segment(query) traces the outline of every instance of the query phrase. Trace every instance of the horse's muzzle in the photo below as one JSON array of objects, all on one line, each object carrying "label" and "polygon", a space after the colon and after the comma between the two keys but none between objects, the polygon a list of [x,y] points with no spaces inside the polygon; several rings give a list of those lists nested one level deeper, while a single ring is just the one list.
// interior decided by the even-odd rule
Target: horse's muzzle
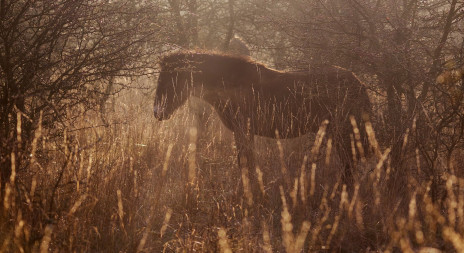
[{"label": "horse's muzzle", "polygon": [[164,109],[161,105],[155,104],[154,107],[154,117],[160,121],[161,121],[167,118],[165,115],[165,111]]}]

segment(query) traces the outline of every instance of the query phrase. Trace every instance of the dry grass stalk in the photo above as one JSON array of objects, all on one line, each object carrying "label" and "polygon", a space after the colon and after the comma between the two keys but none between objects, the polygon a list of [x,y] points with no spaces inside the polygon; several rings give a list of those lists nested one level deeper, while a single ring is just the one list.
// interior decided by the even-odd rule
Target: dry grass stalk
[{"label": "dry grass stalk", "polygon": [[311,162],[314,162],[317,157],[319,154],[320,148],[322,144],[323,139],[326,133],[327,125],[328,127],[329,122],[328,120],[324,120],[319,128],[318,132],[317,132],[314,144],[311,150]]},{"label": "dry grass stalk", "polygon": [[17,140],[18,150],[21,150],[22,140],[22,120],[21,113],[18,109],[17,116],[17,124],[16,128],[17,132]]},{"label": "dry grass stalk", "polygon": [[375,133],[373,129],[372,124],[370,121],[366,121],[365,124],[366,131],[371,148],[373,149],[376,156],[379,161],[382,157],[382,153],[380,149],[380,147],[375,136]]},{"label": "dry grass stalk", "polygon": [[458,204],[454,191],[454,184],[455,184],[457,180],[456,176],[452,175],[447,177],[448,178],[446,182],[447,198],[446,198],[448,210],[448,220],[451,225],[452,223],[453,228],[455,223],[456,225],[456,210],[458,206]]},{"label": "dry grass stalk", "polygon": [[14,242],[16,246],[20,252],[25,252],[21,241],[21,235],[23,232],[25,222],[22,217],[22,213],[20,210],[17,215],[17,220],[15,225],[14,234]]},{"label": "dry grass stalk", "polygon": [[229,245],[226,231],[224,228],[220,228],[218,231],[218,235],[219,239],[218,242],[222,253],[232,253],[232,251]]},{"label": "dry grass stalk", "polygon": [[194,184],[195,186],[196,178],[196,155],[197,149],[196,145],[197,141],[198,131],[196,127],[190,127],[189,132],[189,137],[188,158],[188,176],[189,184],[193,186]]},{"label": "dry grass stalk", "polygon": [[66,157],[70,156],[69,155],[68,138],[68,133],[66,127],[63,132],[63,142],[62,144],[64,151],[65,158]]},{"label": "dry grass stalk", "polygon": [[360,131],[358,127],[355,119],[354,116],[351,115],[350,117],[350,121],[352,125],[355,139],[356,144],[356,148],[357,146],[361,158],[361,162],[364,163],[366,163],[366,159],[364,149],[361,142],[361,138]]},{"label": "dry grass stalk", "polygon": [[405,151],[407,144],[410,131],[410,130],[408,127],[405,132],[402,145],[401,150],[402,155]]},{"label": "dry grass stalk", "polygon": [[414,234],[416,242],[420,245],[423,245],[424,243],[424,234],[422,230],[422,227],[420,222],[416,220],[414,230]]},{"label": "dry grass stalk", "polygon": [[361,201],[357,201],[356,206],[355,215],[356,223],[357,227],[361,230],[364,230],[363,212],[363,205]]},{"label": "dry grass stalk", "polygon": [[419,150],[417,147],[415,150],[416,164],[418,176],[419,175],[421,174],[421,170],[420,157]]},{"label": "dry grass stalk", "polygon": [[257,167],[256,165],[256,172],[259,186],[261,193],[264,197],[265,194],[265,191],[263,177],[263,173],[258,165]]},{"label": "dry grass stalk", "polygon": [[51,226],[50,224],[46,226],[44,231],[44,235],[41,242],[40,247],[40,253],[46,253],[48,252],[50,243],[52,238],[51,237],[53,231],[52,224]]},{"label": "dry grass stalk", "polygon": [[305,154],[300,170],[300,176],[299,180],[300,190],[300,199],[303,204],[303,206],[306,206],[306,165],[308,157]]},{"label": "dry grass stalk", "polygon": [[382,172],[382,168],[386,159],[387,159],[389,154],[391,150],[389,148],[387,149],[386,149],[380,160],[378,162],[375,168],[375,174],[374,172],[375,178],[375,179],[373,183],[375,197],[375,201],[374,202],[377,207],[380,205],[381,195],[379,187]]},{"label": "dry grass stalk", "polygon": [[246,167],[242,167],[241,172],[242,172],[241,175],[244,193],[248,205],[250,208],[253,204],[253,194],[251,188],[248,172],[248,168],[245,166]]},{"label": "dry grass stalk", "polygon": [[147,227],[145,227],[143,232],[142,237],[138,245],[136,252],[143,252],[144,250],[145,244],[146,244],[149,233],[149,228]]},{"label": "dry grass stalk", "polygon": [[329,199],[332,200],[334,200],[335,196],[336,196],[337,190],[340,184],[340,180],[341,182],[340,178],[339,181],[338,179],[334,185],[333,185]]},{"label": "dry grass stalk", "polygon": [[408,228],[409,230],[413,230],[417,213],[416,192],[414,192],[409,203],[408,220]]},{"label": "dry grass stalk", "polygon": [[292,252],[298,253],[302,251],[303,250],[306,239],[311,226],[309,221],[304,221],[301,226],[300,230],[297,237],[296,237],[294,249],[293,249],[294,251]]},{"label": "dry grass stalk", "polygon": [[431,181],[429,181],[426,187],[425,186],[426,190],[423,196],[422,202],[424,203],[425,207],[425,222],[428,226],[429,227],[429,231],[436,231],[437,223],[433,216],[433,209],[434,209],[432,201],[429,195],[430,191],[430,189]]},{"label": "dry grass stalk", "polygon": [[33,199],[37,185],[37,177],[35,174],[32,179],[30,191],[29,195],[31,199],[32,197]]},{"label": "dry grass stalk", "polygon": [[13,187],[15,185],[16,173],[16,155],[13,151],[11,154],[11,172],[9,180],[10,185]]},{"label": "dry grass stalk", "polygon": [[90,183],[91,172],[92,164],[92,154],[90,154],[89,157],[88,165],[87,168],[86,173],[87,171],[86,179],[86,183],[87,183],[86,187],[86,191],[90,190],[89,189]]},{"label": "dry grass stalk", "polygon": [[408,237],[407,236],[408,232],[406,226],[406,219],[402,217],[398,218],[396,218],[395,224],[395,228],[391,233],[392,239],[386,249],[385,252],[392,252],[394,244],[397,244],[400,248],[402,252],[406,252],[410,253],[414,252],[412,248],[411,243]]},{"label": "dry grass stalk", "polygon": [[428,237],[432,237],[432,234],[436,231],[438,226],[439,227],[445,225],[446,220],[444,216],[440,213],[440,208],[436,206],[429,195],[431,188],[432,183],[430,180],[426,188],[426,191],[423,197],[423,202],[425,206],[425,221],[430,230],[428,230],[429,234]]},{"label": "dry grass stalk", "polygon": [[[458,219],[457,228],[459,233],[463,234],[464,232],[464,191],[460,190],[458,194],[458,200],[457,215]],[[463,178],[459,178],[458,181],[459,187],[461,190],[464,186],[464,180]]]},{"label": "dry grass stalk", "polygon": [[402,252],[409,253],[413,253],[415,252],[413,248],[409,239],[405,237],[402,237],[400,240],[400,247]]},{"label": "dry grass stalk", "polygon": [[5,214],[10,208],[11,202],[10,204],[12,191],[10,184],[8,183],[5,184],[4,196],[3,203],[4,210]]},{"label": "dry grass stalk", "polygon": [[306,221],[303,222],[299,232],[297,235],[294,235],[293,230],[292,218],[289,212],[288,207],[286,200],[284,191],[282,186],[279,186],[280,191],[282,203],[282,207],[283,209],[281,215],[282,234],[283,240],[283,244],[287,252],[295,253],[299,252],[303,249],[306,238],[310,228],[310,222]]},{"label": "dry grass stalk", "polygon": [[319,206],[319,210],[323,210],[323,215],[318,221],[311,232],[311,239],[309,243],[310,250],[316,243],[318,237],[326,221],[329,219],[331,210],[327,202],[327,193],[328,192],[324,191],[323,196],[321,202]]},{"label": "dry grass stalk", "polygon": [[388,181],[390,179],[390,175],[392,171],[391,163],[391,159],[387,159],[387,161],[385,162],[387,162],[385,174],[385,178],[384,181]]},{"label": "dry grass stalk", "polygon": [[262,248],[264,252],[268,253],[272,253],[272,246],[271,244],[269,230],[267,225],[265,221],[262,221],[262,225],[263,233],[262,232],[263,239],[263,243]]},{"label": "dry grass stalk", "polygon": [[281,173],[285,187],[289,186],[290,182],[289,181],[288,175],[288,171],[287,167],[285,163],[284,155],[284,151],[280,139],[278,131],[276,129],[276,141],[279,152],[279,157]]},{"label": "dry grass stalk", "polygon": [[11,239],[11,236],[9,235],[7,236],[2,240],[4,240],[2,244],[2,247],[0,249],[1,252],[6,252],[8,251],[8,247],[10,243]]},{"label": "dry grass stalk", "polygon": [[31,156],[30,154],[31,160],[31,164],[35,164],[36,162],[35,154],[37,149],[37,143],[42,134],[42,125],[43,111],[40,111],[38,126],[35,132],[34,133],[34,137],[31,146]]},{"label": "dry grass stalk", "polygon": [[333,146],[332,147],[332,142],[333,142],[332,138],[329,138],[327,141],[327,145],[325,161],[325,166],[328,167],[330,163],[330,159]]},{"label": "dry grass stalk", "polygon": [[[79,198],[72,207],[68,213],[68,215],[73,215],[75,213],[82,203],[88,196],[87,194],[83,194],[83,195],[79,197]],[[121,194],[118,194],[118,203],[119,201],[119,195]],[[121,202],[121,207],[120,207],[122,211],[122,204]]]},{"label": "dry grass stalk", "polygon": [[296,208],[297,204],[298,185],[298,182],[299,180],[297,176],[294,180],[293,188],[292,189],[290,193],[290,197],[292,201],[292,207],[295,208]]},{"label": "dry grass stalk", "polygon": [[118,208],[118,214],[120,221],[120,225],[123,230],[124,228],[124,213],[123,209],[122,194],[120,189],[117,190]]},{"label": "dry grass stalk", "polygon": [[316,163],[312,163],[310,179],[311,180],[310,189],[310,194],[308,194],[312,197],[313,196],[315,192],[316,180]]},{"label": "dry grass stalk", "polygon": [[443,235],[446,240],[451,242],[458,253],[459,252],[464,252],[464,237],[456,232],[453,228],[446,226],[443,229]]},{"label": "dry grass stalk", "polygon": [[339,205],[339,211],[335,217],[334,222],[331,227],[331,229],[330,233],[326,242],[326,247],[330,247],[330,244],[334,236],[337,231],[341,216],[343,214],[344,208],[348,203],[348,194],[346,190],[346,185],[343,185]]},{"label": "dry grass stalk", "polygon": [[167,149],[165,158],[162,169],[162,175],[161,173],[162,181],[160,182],[163,182],[166,175],[170,159],[173,147],[173,144],[169,144],[168,149]]},{"label": "dry grass stalk", "polygon": [[359,183],[356,183],[353,196],[348,208],[348,215],[349,219],[352,219],[352,215],[358,196],[360,186]]},{"label": "dry grass stalk", "polygon": [[353,135],[354,134],[350,134],[351,148],[352,159],[355,165],[356,163],[357,165],[358,160],[357,155],[355,139]]},{"label": "dry grass stalk", "polygon": [[161,226],[160,233],[160,237],[162,238],[169,224],[170,218],[171,220],[172,213],[172,209],[168,208],[168,210],[166,212],[162,227]]},{"label": "dry grass stalk", "polygon": [[282,207],[283,209],[281,215],[282,234],[283,240],[283,244],[286,250],[286,252],[294,252],[293,250],[294,244],[293,225],[291,221],[291,216],[288,210],[288,208],[286,200],[284,191],[282,186],[279,187],[281,196],[282,203]]},{"label": "dry grass stalk", "polygon": [[4,196],[3,203],[5,214],[10,208],[14,208],[15,204],[15,202],[14,198],[15,198],[14,194],[16,175],[16,155],[13,151],[10,156],[11,158],[11,172],[9,180],[10,181],[5,184]]},{"label": "dry grass stalk", "polygon": [[80,180],[82,173],[84,165],[84,161],[83,156],[84,156],[83,152],[81,152],[79,158],[80,163],[79,164],[79,168],[75,177],[76,185],[76,190],[79,194],[80,190]]}]

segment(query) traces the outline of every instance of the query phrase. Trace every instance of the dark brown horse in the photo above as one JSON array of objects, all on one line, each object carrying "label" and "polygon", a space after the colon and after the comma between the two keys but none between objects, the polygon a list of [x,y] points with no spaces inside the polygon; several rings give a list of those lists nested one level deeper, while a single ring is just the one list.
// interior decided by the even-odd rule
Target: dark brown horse
[{"label": "dark brown horse", "polygon": [[[348,169],[353,167],[352,143],[353,129],[349,118],[350,114],[360,123],[363,114],[371,114],[371,105],[365,88],[351,72],[335,67],[325,67],[310,71],[298,72],[282,72],[270,69],[261,64],[242,57],[209,53],[184,52],[171,54],[163,58],[160,63],[161,71],[159,76],[154,105],[154,116],[161,121],[167,119],[191,96],[199,97],[213,106],[226,127],[233,131],[238,152],[238,162],[240,167],[245,165],[254,169],[253,140],[254,135],[276,138],[276,132],[279,138],[294,138],[310,132],[317,132],[322,122],[326,119],[330,121],[328,132],[334,138],[341,160]],[[363,146],[367,149],[367,142],[363,133]]]}]

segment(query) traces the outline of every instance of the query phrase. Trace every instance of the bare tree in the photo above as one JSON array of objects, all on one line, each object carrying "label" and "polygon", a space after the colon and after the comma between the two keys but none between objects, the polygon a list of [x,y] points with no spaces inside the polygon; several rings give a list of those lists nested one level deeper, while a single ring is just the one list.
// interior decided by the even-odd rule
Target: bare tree
[{"label": "bare tree", "polygon": [[[105,94],[106,88],[112,78],[116,76],[140,74],[150,68],[148,58],[153,48],[154,35],[157,30],[149,21],[156,17],[157,9],[132,1],[73,1],[69,0],[49,1],[15,0],[1,0],[0,5],[0,116],[0,166],[2,183],[8,180],[11,169],[11,153],[16,153],[16,168],[25,168],[28,164],[20,164],[21,156],[26,156],[34,129],[41,114],[43,127],[50,129],[60,129],[69,123],[75,110],[85,111],[94,109]],[[16,140],[21,140],[19,145],[14,144]]]},{"label": "bare tree", "polygon": [[[369,74],[376,79],[380,94],[385,94],[385,112],[386,140],[400,153],[402,140],[407,128],[410,128],[414,117],[418,123],[420,127],[431,123],[426,123],[422,112],[427,109],[431,102],[436,99],[430,91],[436,88],[436,78],[445,67],[447,60],[452,59],[459,68],[463,64],[462,55],[459,54],[461,31],[459,27],[462,23],[464,5],[458,1],[444,1],[440,0],[428,1],[368,1],[360,0],[340,1],[336,0],[322,1],[295,0],[281,3],[282,8],[267,8],[268,14],[263,16],[263,20],[271,24],[283,34],[294,50],[299,52],[301,63],[308,65],[327,63],[343,66],[363,74]],[[455,114],[452,118],[457,119]]]}]

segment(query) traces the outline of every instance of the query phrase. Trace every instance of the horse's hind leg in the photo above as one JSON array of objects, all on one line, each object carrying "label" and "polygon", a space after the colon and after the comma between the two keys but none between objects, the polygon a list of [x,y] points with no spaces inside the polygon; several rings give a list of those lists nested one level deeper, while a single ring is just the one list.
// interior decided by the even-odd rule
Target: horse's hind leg
[{"label": "horse's hind leg", "polygon": [[342,131],[340,135],[336,139],[336,145],[343,171],[342,172],[342,183],[346,185],[349,189],[353,187],[354,182],[353,169],[354,171],[356,161],[354,159],[353,152],[352,142],[350,134],[350,131]]}]

